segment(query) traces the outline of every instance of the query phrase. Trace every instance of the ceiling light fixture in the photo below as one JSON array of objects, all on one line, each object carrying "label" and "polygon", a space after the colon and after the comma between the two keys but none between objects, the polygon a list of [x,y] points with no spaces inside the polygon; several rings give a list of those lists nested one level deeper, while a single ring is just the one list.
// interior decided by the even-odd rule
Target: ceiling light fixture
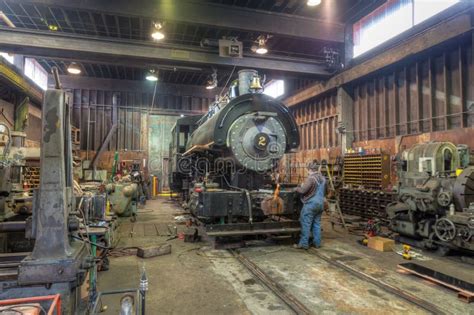
[{"label": "ceiling light fixture", "polygon": [[155,70],[154,69],[150,69],[152,70],[149,70],[146,76],[146,80],[151,81],[158,81],[158,76]]},{"label": "ceiling light fixture", "polygon": [[255,42],[256,44],[251,47],[251,50],[256,53],[262,55],[268,53],[268,49],[266,45],[267,42],[270,37],[271,39],[271,35],[260,35]]},{"label": "ceiling light fixture", "polygon": [[151,34],[151,37],[155,40],[161,40],[165,38],[165,35],[163,31],[163,24],[158,22],[154,22],[156,23],[153,23],[153,30]]},{"label": "ceiling light fixture", "polygon": [[308,0],[307,3],[308,6],[316,6],[320,4],[321,4],[321,0]]},{"label": "ceiling light fixture", "polygon": [[81,73],[82,72],[80,67],[79,66],[79,65],[74,62],[71,62],[71,63],[68,67],[67,69],[68,73],[76,75]]},{"label": "ceiling light fixture", "polygon": [[218,83],[217,76],[217,71],[218,70],[214,69],[210,80],[208,80],[206,87],[206,89],[211,90],[217,87]]}]

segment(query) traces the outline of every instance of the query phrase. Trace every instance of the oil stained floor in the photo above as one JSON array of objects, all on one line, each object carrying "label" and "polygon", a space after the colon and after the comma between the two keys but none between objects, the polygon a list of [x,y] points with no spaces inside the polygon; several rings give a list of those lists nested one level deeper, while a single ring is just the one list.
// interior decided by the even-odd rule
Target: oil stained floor
[{"label": "oil stained floor", "polygon": [[[120,237],[118,247],[142,246],[168,243],[172,244],[172,254],[148,259],[131,256],[111,258],[109,271],[99,273],[99,291],[138,287],[141,268],[144,264],[150,281],[147,299],[147,314],[292,314],[288,307],[271,292],[252,277],[248,271],[225,250],[214,250],[206,243],[186,243],[178,239],[168,240],[173,230],[167,227],[176,225],[174,219],[182,210],[167,198],[148,201],[144,209],[140,209],[137,222],[133,223],[123,219],[119,232]],[[315,314],[427,314],[424,310],[344,271],[307,252],[295,250],[288,245],[273,244],[265,246],[251,246],[240,251],[303,303]],[[319,251],[327,257],[343,262],[349,266],[434,304],[446,314],[474,314],[474,306],[458,301],[454,292],[404,274],[397,273],[397,264],[405,261],[395,253],[379,253],[357,244],[358,237],[334,231],[325,226],[323,234],[323,248]],[[445,272],[453,271],[474,278],[474,267],[448,259],[428,256],[426,263],[442,267]],[[105,314],[118,314],[120,296],[103,298],[103,302],[108,308]],[[179,233],[186,228],[182,225],[177,225]]]}]

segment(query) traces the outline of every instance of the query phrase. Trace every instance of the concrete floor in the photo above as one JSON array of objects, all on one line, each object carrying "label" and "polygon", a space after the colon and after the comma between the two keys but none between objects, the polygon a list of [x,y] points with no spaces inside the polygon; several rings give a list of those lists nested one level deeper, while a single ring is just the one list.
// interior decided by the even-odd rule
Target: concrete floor
[{"label": "concrete floor", "polygon": [[[99,291],[134,287],[138,286],[141,267],[145,264],[149,280],[149,289],[147,301],[147,314],[291,314],[290,310],[271,292],[255,280],[249,272],[225,250],[212,250],[207,243],[186,243],[178,238],[167,242],[172,244],[172,254],[148,259],[131,256],[111,258],[109,271],[99,273]],[[425,314],[425,311],[395,296],[385,292],[374,285],[361,280],[307,252],[293,249],[288,245],[276,245],[268,246],[250,246],[240,251],[277,281],[316,314]],[[395,253],[380,253],[357,244],[358,237],[333,231],[327,226],[323,233],[323,248],[319,251],[327,257],[339,260],[352,267],[434,304],[448,314],[474,314],[474,306],[458,301],[455,292],[440,287],[414,277],[397,272],[397,264],[405,261]],[[169,234],[166,228],[168,224],[175,225],[173,217],[179,214],[181,209],[167,199],[149,201],[144,209],[139,210],[138,221],[133,224],[125,220],[121,225],[119,247],[135,246],[166,243]],[[427,260],[421,263],[440,266],[446,274],[450,271],[460,273],[474,282],[474,267],[450,259],[425,256]],[[118,314],[119,297],[106,297],[102,302],[109,307],[105,314]],[[179,231],[184,230],[185,226],[179,226]]]}]

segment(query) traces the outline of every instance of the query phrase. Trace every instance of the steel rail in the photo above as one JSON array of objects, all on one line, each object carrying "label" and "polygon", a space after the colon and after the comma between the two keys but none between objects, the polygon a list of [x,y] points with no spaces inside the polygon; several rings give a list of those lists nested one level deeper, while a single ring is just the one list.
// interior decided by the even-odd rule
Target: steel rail
[{"label": "steel rail", "polygon": [[447,314],[435,305],[429,302],[419,298],[409,293],[380,280],[375,278],[352,267],[344,263],[330,258],[320,253],[315,249],[310,249],[308,252],[312,255],[316,256],[321,259],[330,264],[343,270],[360,279],[371,283],[385,291],[389,293],[397,296],[404,300],[421,308],[433,314]]},{"label": "steel rail", "polygon": [[293,311],[297,314],[313,314],[302,302],[300,302],[297,298],[291,294],[282,286],[273,279],[267,274],[259,267],[248,258],[243,255],[237,251],[229,248],[229,252],[259,280],[263,284],[277,296]]}]

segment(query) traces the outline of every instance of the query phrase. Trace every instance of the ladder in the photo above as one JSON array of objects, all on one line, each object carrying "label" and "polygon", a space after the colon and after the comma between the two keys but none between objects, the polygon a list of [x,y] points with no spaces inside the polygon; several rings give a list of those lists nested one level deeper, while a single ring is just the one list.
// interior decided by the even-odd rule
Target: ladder
[{"label": "ladder", "polygon": [[[336,211],[336,213],[339,217],[341,223],[345,230],[348,231],[348,228],[345,222],[345,220],[341,210],[339,202],[339,198],[336,192],[331,172],[328,167],[327,163],[322,163],[321,166],[321,172],[322,174],[325,168],[329,181],[329,188],[333,191],[334,199],[335,200],[329,200],[328,198],[328,203],[333,203],[335,207]],[[334,228],[334,226],[335,222],[331,220],[332,227]]]}]

